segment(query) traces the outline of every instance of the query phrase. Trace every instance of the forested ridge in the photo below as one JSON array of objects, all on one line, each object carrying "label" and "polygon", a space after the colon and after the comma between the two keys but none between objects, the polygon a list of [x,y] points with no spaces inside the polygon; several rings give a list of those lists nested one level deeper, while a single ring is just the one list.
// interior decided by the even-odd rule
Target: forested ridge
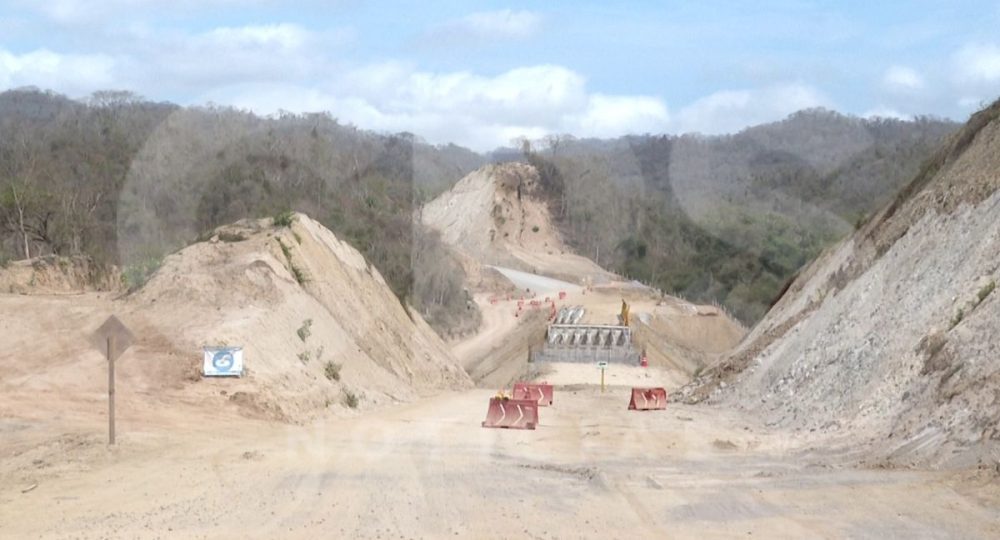
[{"label": "forested ridge", "polygon": [[443,190],[485,162],[485,157],[453,145],[431,147],[410,134],[382,135],[343,125],[327,114],[285,114],[264,118],[228,107],[184,107],[147,101],[127,92],[99,92],[83,103],[33,88],[0,93],[0,262],[44,255],[87,255],[100,268],[120,267],[132,287],[139,285],[165,255],[202,238],[216,226],[248,217],[276,216],[291,209],[308,213],[358,249],[377,267],[400,298],[413,304],[441,328],[452,313],[465,311],[462,269],[434,234],[412,220],[413,209],[423,200]]},{"label": "forested ridge", "polygon": [[340,124],[329,114],[281,114],[265,118],[224,106],[187,107],[151,102],[126,92],[99,92],[83,102],[31,88],[0,93],[0,263],[41,255],[86,255],[102,266],[122,268],[133,285],[142,281],[165,255],[202,237],[219,225],[247,217],[273,216],[288,210],[305,211],[356,247],[379,269],[398,296],[419,308],[439,329],[456,325],[467,299],[463,271],[436,236],[412,220],[414,209],[486,162],[525,158],[538,168],[558,226],[574,249],[606,268],[692,300],[719,302],[748,324],[759,319],[787,280],[804,264],[849,231],[911,178],[942,136],[954,129],[954,123],[928,118],[914,120],[860,119],[822,110],[801,111],[783,121],[724,136],[632,136],[603,141],[556,135],[484,156],[455,145],[431,146],[411,134],[379,134]]},{"label": "forested ridge", "polygon": [[749,325],[760,318],[791,277],[825,248],[845,236],[910,180],[944,137],[958,126],[951,122],[927,117],[908,121],[881,118],[861,119],[821,109],[801,111],[780,122],[754,127],[728,136],[633,136],[610,140],[577,139],[567,135],[520,143],[522,154],[540,170],[558,226],[576,250],[607,268],[660,289],[698,301],[718,302]]}]

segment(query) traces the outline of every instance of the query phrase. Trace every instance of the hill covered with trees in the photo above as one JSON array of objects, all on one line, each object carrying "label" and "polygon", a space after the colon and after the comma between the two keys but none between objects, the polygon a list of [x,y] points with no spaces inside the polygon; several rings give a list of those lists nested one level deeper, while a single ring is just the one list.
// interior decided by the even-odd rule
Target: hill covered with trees
[{"label": "hill covered with trees", "polygon": [[532,143],[521,140],[522,154],[541,171],[559,227],[577,250],[609,269],[691,300],[719,302],[747,324],[758,320],[796,271],[829,245],[850,233],[868,214],[891,198],[917,171],[942,138],[958,126],[952,122],[924,117],[909,121],[882,118],[862,119],[824,110],[807,110],[792,115],[783,121],[751,128],[730,136],[634,136],[611,140],[582,140],[564,135]]},{"label": "hill covered with trees", "polygon": [[99,267],[121,266],[132,287],[143,281],[165,255],[206,236],[214,227],[248,217],[276,216],[291,209],[306,212],[353,245],[378,268],[400,298],[407,298],[434,323],[434,314],[466,306],[462,270],[434,234],[412,220],[413,209],[486,161],[484,157],[455,145],[429,146],[410,134],[382,135],[340,124],[328,114],[286,114],[265,118],[227,107],[187,107],[149,102],[127,92],[100,92],[84,103],[31,88],[0,93],[0,258],[0,262],[43,255],[89,255]]},{"label": "hill covered with trees", "polygon": [[746,323],[755,322],[798,269],[831,243],[843,237],[911,178],[942,136],[956,128],[951,122],[922,117],[913,121],[854,118],[823,110],[800,111],[783,121],[724,136],[631,136],[607,141],[556,136],[485,156],[455,145],[431,146],[411,134],[378,134],[342,124],[328,114],[281,114],[266,118],[224,106],[185,107],[148,101],[126,92],[98,92],[84,103],[33,88],[0,93],[0,262],[42,255],[86,255],[102,266],[121,266],[132,285],[141,282],[166,254],[197,240],[219,225],[247,217],[274,216],[291,209],[309,214],[356,247],[380,270],[400,298],[406,298],[442,330],[447,314],[466,305],[463,270],[434,234],[413,220],[414,210],[489,160],[525,159],[537,167],[557,224],[572,247],[605,268],[693,300],[719,302]]}]

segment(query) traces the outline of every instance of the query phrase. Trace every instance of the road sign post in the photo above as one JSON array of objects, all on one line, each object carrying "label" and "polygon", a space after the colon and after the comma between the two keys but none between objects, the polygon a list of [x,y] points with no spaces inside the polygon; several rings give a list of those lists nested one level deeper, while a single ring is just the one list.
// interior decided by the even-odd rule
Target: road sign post
[{"label": "road sign post", "polygon": [[605,393],[605,372],[608,366],[608,362],[604,361],[598,362],[598,367],[601,372],[601,393]]},{"label": "road sign post", "polygon": [[109,413],[109,445],[115,445],[115,430],[115,361],[112,355],[113,349],[113,337],[109,336],[106,339],[106,356],[108,363],[108,391]]},{"label": "road sign post", "polygon": [[133,343],[134,337],[125,325],[116,317],[112,315],[91,335],[91,342],[96,348],[105,352],[108,365],[108,395],[109,411],[108,418],[109,424],[108,429],[109,445],[116,445],[115,412],[115,362]]}]

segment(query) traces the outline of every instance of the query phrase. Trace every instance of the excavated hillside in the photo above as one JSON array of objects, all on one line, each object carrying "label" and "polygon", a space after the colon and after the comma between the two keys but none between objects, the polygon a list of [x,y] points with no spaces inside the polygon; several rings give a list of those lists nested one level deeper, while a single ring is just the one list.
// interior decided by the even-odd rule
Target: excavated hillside
[{"label": "excavated hillside", "polygon": [[90,258],[83,256],[61,257],[53,255],[49,255],[30,259],[0,264],[0,293],[21,294],[72,294],[99,291],[119,291],[122,287],[120,275],[115,267],[103,268],[93,262]]},{"label": "excavated hillside", "polygon": [[[531,372],[526,362],[529,349],[543,347],[549,307],[541,311],[541,301],[550,296],[559,307],[578,306],[585,308],[584,323],[615,324],[625,298],[635,314],[632,324],[637,346],[646,352],[651,366],[669,372],[671,381],[688,382],[691,375],[738,343],[746,330],[727,314],[711,306],[697,306],[614,275],[587,258],[572,252],[555,226],[535,167],[521,163],[491,164],[471,173],[421,210],[423,223],[440,232],[442,239],[459,253],[468,276],[467,287],[474,292],[484,321],[477,334],[452,342],[452,349],[474,381],[485,387],[503,386]],[[534,294],[537,306],[521,310],[517,302],[531,300]]]},{"label": "excavated hillside", "polygon": [[551,218],[546,204],[542,198],[538,172],[530,165],[512,162],[485,166],[464,177],[452,188],[423,207],[421,217],[424,224],[440,232],[443,240],[470,258],[483,264],[503,266],[548,275],[575,282],[611,279],[612,275],[588,259],[574,254],[565,244]]},{"label": "excavated hillside", "polygon": [[755,412],[773,424],[830,440],[859,451],[864,461],[892,465],[969,466],[1000,467],[1000,296],[994,289],[1000,272],[1000,100],[972,117],[966,126],[951,137],[896,199],[874,216],[851,237],[823,254],[804,270],[781,299],[727,359],[709,369],[676,397],[691,402],[708,398]]},{"label": "excavated hillside", "polygon": [[[227,411],[253,417],[300,423],[327,412],[345,412],[408,401],[444,390],[468,388],[472,382],[437,335],[416,312],[404,308],[379,273],[360,253],[309,217],[299,214],[288,227],[274,226],[272,220],[247,220],[215,230],[210,240],[196,243],[170,256],[142,288],[122,298],[96,293],[54,296],[0,296],[0,326],[4,351],[11,359],[0,376],[0,387],[14,408],[20,392],[53,396],[44,405],[63,410],[101,411],[88,403],[101,400],[107,383],[102,355],[87,344],[88,337],[112,312],[121,318],[137,337],[137,344],[118,361],[119,390],[125,410],[159,401],[173,411],[179,404],[220,415]],[[204,379],[200,376],[203,346],[244,346],[247,374],[241,379]]]},{"label": "excavated hillside", "polygon": [[[203,345],[244,345],[251,374],[243,382],[243,400],[284,417],[303,418],[329,402],[340,403],[338,392],[330,390],[331,383],[367,402],[405,401],[436,390],[467,387],[468,379],[439,338],[416,313],[403,307],[379,273],[360,253],[311,218],[298,214],[290,227],[271,228],[269,220],[247,221],[218,230],[211,241],[196,244],[168,258],[160,271],[129,302],[148,319],[174,331],[173,344],[179,349],[196,350]],[[325,372],[328,361],[341,366],[339,380],[328,380]]]}]

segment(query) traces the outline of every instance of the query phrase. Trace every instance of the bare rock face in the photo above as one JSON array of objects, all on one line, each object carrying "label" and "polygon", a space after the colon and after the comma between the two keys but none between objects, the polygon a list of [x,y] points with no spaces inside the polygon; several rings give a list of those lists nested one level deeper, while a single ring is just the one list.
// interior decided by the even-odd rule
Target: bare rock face
[{"label": "bare rock face", "polygon": [[838,444],[868,449],[862,459],[875,464],[995,467],[1000,458],[1000,297],[994,289],[1000,276],[1000,108],[1000,101],[975,115],[963,129],[951,137],[896,200],[876,214],[852,236],[826,252],[804,270],[782,298],[730,356],[703,372],[698,380],[676,396],[684,401],[717,400],[757,412],[770,423],[810,433],[836,435]]}]

